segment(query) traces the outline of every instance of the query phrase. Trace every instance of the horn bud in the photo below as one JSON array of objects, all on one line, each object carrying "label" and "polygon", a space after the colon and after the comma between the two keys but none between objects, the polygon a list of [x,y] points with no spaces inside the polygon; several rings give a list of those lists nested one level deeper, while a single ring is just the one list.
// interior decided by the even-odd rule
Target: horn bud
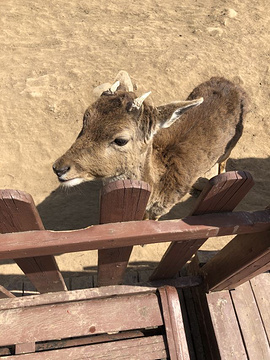
[{"label": "horn bud", "polygon": [[130,112],[132,109],[136,109],[139,110],[141,107],[146,98],[151,94],[151,90],[150,92],[148,92],[139,97],[134,100],[130,109]]},{"label": "horn bud", "polygon": [[109,90],[113,95],[115,93],[120,85],[120,81],[116,81],[110,88]]}]

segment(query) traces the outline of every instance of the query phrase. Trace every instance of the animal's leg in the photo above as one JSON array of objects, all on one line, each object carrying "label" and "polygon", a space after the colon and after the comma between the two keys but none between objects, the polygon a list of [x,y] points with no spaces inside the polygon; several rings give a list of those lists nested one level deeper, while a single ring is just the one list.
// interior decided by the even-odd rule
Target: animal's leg
[{"label": "animal's leg", "polygon": [[192,186],[193,189],[197,190],[202,191],[205,186],[208,182],[209,180],[207,178],[201,177],[199,178],[198,178],[194,184]]},{"label": "animal's leg", "polygon": [[224,160],[223,162],[219,163],[219,165],[218,174],[225,173],[226,171],[226,164],[228,159]]}]

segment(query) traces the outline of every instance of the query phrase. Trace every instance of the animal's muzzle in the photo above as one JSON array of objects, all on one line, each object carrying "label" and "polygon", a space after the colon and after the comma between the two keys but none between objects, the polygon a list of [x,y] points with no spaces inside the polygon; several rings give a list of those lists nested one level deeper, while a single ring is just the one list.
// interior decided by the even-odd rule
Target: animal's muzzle
[{"label": "animal's muzzle", "polygon": [[53,166],[53,170],[58,177],[61,182],[61,176],[65,175],[70,169],[70,167],[69,166],[65,166],[60,168],[57,168],[55,164]]}]

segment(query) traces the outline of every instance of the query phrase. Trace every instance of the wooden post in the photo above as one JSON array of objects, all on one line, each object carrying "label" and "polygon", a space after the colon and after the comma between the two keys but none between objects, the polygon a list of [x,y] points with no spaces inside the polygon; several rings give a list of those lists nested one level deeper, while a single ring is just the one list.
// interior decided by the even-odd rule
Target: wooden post
[{"label": "wooden post", "polygon": [[[221,174],[210,179],[208,183],[203,190],[191,215],[198,215],[210,213],[224,212],[232,211],[250,190],[254,183],[252,177],[248,172],[238,171],[233,171]],[[208,238],[203,238],[184,243],[179,242],[171,243],[159,264],[150,278],[150,280],[155,280],[169,278],[173,277],[186,263],[191,258],[207,239]]]},{"label": "wooden post", "polygon": [[[0,190],[0,233],[8,233],[35,230],[43,230],[44,228],[32,198],[29,194],[20,191],[12,190]],[[14,260],[34,285],[39,292],[43,293],[51,291],[57,291],[66,290],[65,283],[56,263],[54,256],[47,255],[29,258],[23,258]]]},{"label": "wooden post", "polygon": [[[113,182],[104,187],[101,195],[100,208],[100,223],[103,224],[108,223],[129,221],[142,220],[145,212],[146,207],[150,194],[150,187],[146,183],[133,180],[118,180],[120,181]],[[98,286],[116,285],[122,283],[124,275],[133,246],[128,246],[126,247],[98,250]]]}]

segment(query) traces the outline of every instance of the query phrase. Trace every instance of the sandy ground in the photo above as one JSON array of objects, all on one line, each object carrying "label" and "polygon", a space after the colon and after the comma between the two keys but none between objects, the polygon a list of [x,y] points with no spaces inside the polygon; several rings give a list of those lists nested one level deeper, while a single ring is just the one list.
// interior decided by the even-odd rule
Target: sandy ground
[{"label": "sandy ground", "polygon": [[[253,2],[237,0],[197,0],[165,0],[161,2],[155,0],[133,1],[113,0],[108,2],[103,0],[82,1],[0,0],[0,27],[0,135],[0,188],[13,188],[29,192],[33,197],[46,227],[55,230],[81,228],[98,222],[98,194],[100,183],[89,183],[65,192],[59,189],[57,180],[51,169],[53,163],[73,142],[81,127],[84,110],[94,99],[92,89],[103,82],[111,82],[120,69],[127,70],[138,85],[138,94],[151,90],[153,103],[158,104],[185,98],[194,87],[214,75],[223,76],[243,86],[251,98],[251,110],[248,115],[244,134],[234,151],[227,170],[242,169],[250,171],[257,183],[240,207],[247,210],[261,209],[270,203],[269,187],[270,183],[269,100],[270,91],[269,42],[269,21],[270,17],[268,1],[264,0]],[[58,259],[60,268],[65,271],[79,271],[90,268],[96,264],[96,256],[92,253],[62,255]],[[135,248],[131,261],[151,264],[160,258],[165,246],[155,245]],[[186,198],[168,217],[173,218],[185,216],[194,202],[194,198]],[[19,273],[17,266],[4,261],[0,267],[0,274]],[[206,249],[216,249],[222,245],[223,240],[207,242]]]}]

